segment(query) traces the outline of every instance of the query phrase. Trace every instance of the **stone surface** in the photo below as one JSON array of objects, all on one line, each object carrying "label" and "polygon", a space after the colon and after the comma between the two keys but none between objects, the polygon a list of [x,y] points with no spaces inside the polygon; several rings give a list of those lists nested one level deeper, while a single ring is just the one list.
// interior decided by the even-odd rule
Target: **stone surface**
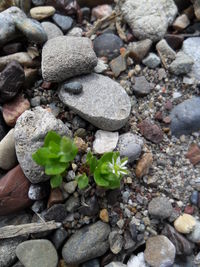
[{"label": "stone surface", "polygon": [[194,228],[190,234],[188,235],[187,236],[188,239],[194,243],[195,243],[199,244],[200,242],[200,222],[196,220],[196,223]]},{"label": "stone surface", "polygon": [[143,146],[143,139],[138,136],[129,132],[119,136],[119,140],[117,145],[117,149],[120,153],[120,156],[123,157],[128,157],[128,162],[131,163],[138,159],[141,153]]},{"label": "stone surface", "polygon": [[94,45],[94,50],[96,54],[98,57],[102,57],[104,56],[109,58],[110,60],[116,57],[120,54],[120,49],[123,45],[123,43],[121,39],[116,35],[112,33],[104,33],[95,38],[93,45]]},{"label": "stone surface", "polygon": [[149,238],[146,243],[146,248],[144,254],[146,262],[152,267],[168,267],[172,265],[173,265],[175,257],[176,251],[175,247],[170,240],[166,237],[162,235],[157,235],[159,236],[151,237]]},{"label": "stone surface", "polygon": [[153,88],[152,84],[149,83],[144,76],[139,76],[141,77],[135,77],[135,82],[132,88],[132,89],[135,94],[135,95],[140,96],[145,96],[149,94]]},{"label": "stone surface", "polygon": [[60,89],[59,96],[60,100],[70,108],[81,117],[88,121],[97,127],[104,130],[110,131],[114,131],[119,129],[124,126],[128,119],[130,112],[131,107],[130,100],[124,89],[120,85],[109,78],[102,75],[95,74],[79,77],[69,81],[75,81],[80,82],[83,86],[83,93],[77,96],[75,95],[71,95]]},{"label": "stone surface", "polygon": [[119,137],[119,133],[117,132],[110,132],[99,130],[95,133],[95,139],[93,143],[93,149],[94,153],[99,154],[104,154],[104,153],[113,151],[116,148]]},{"label": "stone surface", "polygon": [[6,135],[6,134],[8,131],[7,127],[4,120],[1,111],[0,113],[0,142]]},{"label": "stone surface", "polygon": [[7,173],[4,177],[0,179],[0,200],[1,204],[0,215],[4,215],[12,213],[23,209],[31,205],[31,203],[32,203],[28,197],[28,191],[30,184],[28,180],[24,175],[20,166],[18,165]]},{"label": "stone surface", "polygon": [[102,209],[99,214],[100,219],[104,222],[107,223],[109,222],[109,214],[107,209]]},{"label": "stone surface", "polygon": [[32,8],[31,7],[30,14],[33,19],[40,20],[47,18],[53,15],[55,12],[56,11],[54,7],[50,6],[41,6]]},{"label": "stone surface", "polygon": [[96,196],[95,195],[91,197],[85,201],[85,205],[82,205],[79,209],[79,213],[84,215],[85,216],[94,216],[99,213],[99,206],[98,201]]},{"label": "stone surface", "polygon": [[56,204],[59,204],[63,202],[63,196],[61,190],[58,188],[53,188],[55,189],[51,189],[51,191],[48,201],[47,208],[49,208]]},{"label": "stone surface", "polygon": [[81,83],[77,82],[65,82],[67,83],[63,83],[61,86],[61,90],[64,90],[69,93],[74,94],[78,94],[82,93],[83,87]]},{"label": "stone surface", "polygon": [[187,234],[191,233],[194,229],[196,224],[196,221],[194,217],[188,214],[183,213],[185,214],[181,215],[175,220],[174,225],[175,229],[180,233]]},{"label": "stone surface", "polygon": [[54,205],[48,209],[44,215],[44,218],[48,221],[55,220],[57,222],[61,222],[66,218],[67,214],[67,212],[66,208],[64,204],[56,204]]},{"label": "stone surface", "polygon": [[3,116],[3,117],[7,125],[11,127],[14,127],[19,116],[24,112],[30,108],[30,104],[28,100],[26,99],[21,95],[20,95],[16,97],[11,101],[3,105],[3,110],[2,108]]},{"label": "stone surface", "polygon": [[153,216],[161,219],[165,219],[171,216],[173,209],[171,204],[167,198],[165,197],[157,197],[153,199],[152,199],[148,206],[148,208],[149,214]]},{"label": "stone surface", "polygon": [[144,253],[142,252],[140,253],[136,256],[135,255],[131,256],[131,257],[127,263],[127,267],[149,267],[146,264],[144,257]]},{"label": "stone surface", "polygon": [[172,24],[175,17],[177,13],[177,8],[173,0],[149,0],[148,2],[145,0],[137,1],[139,0],[126,0],[122,7],[122,12],[126,21],[130,26],[132,30],[134,35],[139,39],[144,39],[148,38],[153,41],[157,41],[163,38],[167,30],[168,26]]},{"label": "stone surface", "polygon": [[171,63],[169,67],[169,71],[176,75],[180,75],[189,73],[191,70],[194,63],[191,57],[186,54],[182,52],[178,52],[176,56],[176,59]]},{"label": "stone surface", "polygon": [[83,32],[82,28],[78,27],[73,27],[67,34],[67,36],[82,37]]},{"label": "stone surface", "polygon": [[110,65],[109,63],[111,69],[114,74],[115,77],[118,77],[119,76],[121,72],[125,71],[127,68],[127,62],[126,64],[127,56],[125,55],[119,55],[119,56],[113,59],[110,63]]},{"label": "stone surface", "polygon": [[165,37],[165,39],[172,49],[176,51],[176,50],[181,48],[184,40],[184,37],[180,35],[176,34],[166,34]]},{"label": "stone surface", "polygon": [[52,113],[40,107],[38,107],[31,111],[27,110],[19,117],[16,123],[15,130],[15,144],[17,156],[19,162],[27,178],[33,183],[38,183],[49,179],[49,177],[44,174],[43,168],[35,163],[32,158],[32,154],[40,147],[43,145],[43,142],[46,135],[50,130],[54,130],[61,135],[69,135],[71,134],[67,127],[61,121],[56,119]]},{"label": "stone surface", "polygon": [[65,34],[66,33],[72,28],[73,24],[74,23],[72,18],[71,17],[58,14],[55,14],[52,18],[55,24],[60,27],[62,31]]},{"label": "stone surface", "polygon": [[100,267],[100,264],[98,259],[93,259],[91,260],[90,260],[82,264],[81,267]]},{"label": "stone surface", "polygon": [[128,45],[129,56],[134,59],[134,61],[138,63],[141,62],[148,53],[152,45],[152,41],[150,39],[146,39],[141,41],[135,42],[133,42]]},{"label": "stone surface", "polygon": [[183,15],[178,16],[174,22],[173,24],[173,28],[176,30],[181,31],[188,27],[190,23],[190,21],[187,15],[185,14],[181,14]]},{"label": "stone surface", "polygon": [[147,57],[143,59],[142,63],[146,66],[153,69],[159,66],[161,62],[159,57],[154,53],[149,53]]},{"label": "stone surface", "polygon": [[97,59],[93,50],[91,42],[88,38],[80,37],[75,37],[61,36],[47,41],[43,48],[42,53],[42,75],[44,80],[47,81],[57,82],[61,82],[71,77],[83,74],[90,73],[97,64]]},{"label": "stone surface", "polygon": [[162,142],[163,138],[163,133],[160,127],[157,125],[153,123],[148,119],[146,119],[139,123],[138,128],[139,128],[142,135],[148,140],[149,140],[154,143],[157,144],[161,142]]},{"label": "stone surface", "polygon": [[94,0],[96,1],[92,0],[78,0],[78,4],[81,6],[85,6],[92,7],[99,5],[107,4],[111,4],[115,1],[111,0]]},{"label": "stone surface", "polygon": [[199,163],[200,161],[200,149],[198,145],[196,144],[191,144],[191,146],[190,146],[186,155],[186,159],[187,158],[190,160],[191,164],[195,165]]},{"label": "stone surface", "polygon": [[176,56],[176,52],[170,47],[165,39],[163,39],[156,44],[156,49],[158,53],[161,58],[161,60],[165,62],[166,65],[170,64],[174,59],[175,61]]},{"label": "stone surface", "polygon": [[119,254],[122,249],[123,245],[123,239],[122,235],[120,235],[117,231],[113,231],[109,234],[109,238],[110,250],[111,250],[113,254]]},{"label": "stone surface", "polygon": [[14,133],[14,129],[11,129],[7,134],[0,142],[0,168],[4,169],[5,170],[9,170],[15,166],[16,166],[17,162],[17,160],[15,150]]},{"label": "stone surface", "polygon": [[9,63],[6,67],[0,74],[0,102],[1,104],[6,102],[10,100],[15,97],[21,88],[25,81],[25,76],[24,71],[22,67],[17,61],[12,61],[14,62]]},{"label": "stone surface", "polygon": [[68,237],[68,233],[67,232],[64,228],[59,228],[61,229],[57,229],[53,234],[51,238],[51,242],[52,241],[54,245],[57,250],[61,247],[63,243],[66,239]]},{"label": "stone surface", "polygon": [[[88,260],[99,257],[102,255],[109,249],[108,236],[110,232],[110,226],[100,221],[99,221],[95,223],[84,227],[71,236],[65,244],[62,250],[62,254],[65,261],[69,264],[79,264]],[[76,251],[76,253],[73,252]]]},{"label": "stone surface", "polygon": [[31,186],[29,188],[28,195],[29,199],[34,200],[41,200],[45,198],[45,196],[46,198],[49,192],[47,191],[49,191],[47,185],[43,183],[44,184],[31,184]]},{"label": "stone surface", "polygon": [[92,11],[92,16],[97,19],[100,19],[106,16],[110,16],[112,13],[112,7],[110,5],[104,4],[106,5],[101,5],[93,8]]},{"label": "stone surface", "polygon": [[152,153],[145,153],[137,163],[135,172],[137,177],[140,178],[141,178],[149,173],[149,170],[152,165],[153,161],[153,158]]},{"label": "stone surface", "polygon": [[188,99],[179,104],[175,107],[173,109],[170,116],[171,118],[171,126],[170,126],[172,134],[179,137],[181,135],[187,135],[199,130],[200,128],[200,97],[194,97],[190,99]]},{"label": "stone surface", "polygon": [[47,39],[49,40],[55,38],[59,36],[63,36],[63,32],[61,31],[59,27],[57,27],[54,23],[48,22],[42,22],[41,24],[45,31],[47,35]]},{"label": "stone surface", "polygon": [[40,267],[38,266],[47,267],[57,267],[58,261],[58,256],[56,251],[54,247],[50,241],[41,239],[39,240],[32,240],[26,241],[18,245],[16,250],[16,254],[22,264],[26,267]]},{"label": "stone surface", "polygon": [[104,266],[107,267],[126,267],[126,265],[120,262],[112,262],[106,265]]}]

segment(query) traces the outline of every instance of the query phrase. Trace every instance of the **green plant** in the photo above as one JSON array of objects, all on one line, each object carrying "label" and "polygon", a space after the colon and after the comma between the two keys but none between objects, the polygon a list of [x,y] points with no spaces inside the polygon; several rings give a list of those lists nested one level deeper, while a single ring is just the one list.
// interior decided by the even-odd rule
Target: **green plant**
[{"label": "green plant", "polygon": [[51,176],[50,181],[52,189],[53,188],[59,187],[62,182],[62,177],[66,170],[67,169],[69,168],[70,162],[74,160],[74,159],[77,154],[78,150],[76,146],[71,139],[66,137],[62,137],[59,135],[54,131],[49,131],[44,140],[44,144],[43,147],[39,148],[32,156],[33,160],[39,165],[44,167],[45,169],[45,174]]},{"label": "green plant", "polygon": [[[120,155],[119,152],[109,152],[104,154],[99,160],[89,152],[87,156],[86,163],[89,165],[90,169],[90,173],[93,174],[94,178],[95,181],[98,186],[108,189],[114,189],[120,187],[120,182],[123,176],[129,173],[125,165],[128,161],[128,159],[126,158],[120,159]],[[80,189],[84,189],[88,184],[89,180],[85,173],[81,176],[77,177],[78,185]]]}]

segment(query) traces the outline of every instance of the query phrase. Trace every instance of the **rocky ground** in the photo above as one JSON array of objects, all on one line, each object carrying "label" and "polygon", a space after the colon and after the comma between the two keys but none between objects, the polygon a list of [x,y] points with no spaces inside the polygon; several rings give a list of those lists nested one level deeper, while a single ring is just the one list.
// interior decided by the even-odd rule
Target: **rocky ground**
[{"label": "rocky ground", "polygon": [[[0,128],[0,267],[103,267],[195,267],[200,266],[200,217],[199,213],[200,201],[200,61],[200,2],[196,0],[117,0],[113,1],[95,0],[25,0],[0,0],[0,105],[1,109]],[[59,188],[51,189],[48,176],[44,175],[44,170],[32,160],[32,154],[43,144],[46,134],[51,130],[73,138],[79,150],[78,154],[70,167]],[[86,153],[91,150],[99,156],[108,151],[119,151],[122,157],[127,156],[129,173],[123,180],[119,189],[107,190],[97,187],[92,180],[85,190],[78,189],[75,177],[85,171]]]}]

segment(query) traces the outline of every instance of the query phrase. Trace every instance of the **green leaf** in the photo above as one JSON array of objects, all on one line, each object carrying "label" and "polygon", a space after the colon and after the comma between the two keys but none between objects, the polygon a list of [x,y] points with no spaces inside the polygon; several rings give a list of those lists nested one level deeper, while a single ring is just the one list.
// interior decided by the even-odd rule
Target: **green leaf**
[{"label": "green leaf", "polygon": [[60,144],[61,138],[61,136],[54,131],[49,131],[44,140],[44,147],[48,147],[50,142],[50,141],[54,141],[56,144]]},{"label": "green leaf", "polygon": [[48,148],[44,147],[40,148],[32,155],[33,160],[39,165],[43,166],[47,163],[49,158],[58,158],[58,156],[57,155],[50,152]]},{"label": "green leaf", "polygon": [[53,161],[49,161],[45,166],[45,174],[50,175],[56,175],[61,174],[65,171],[66,167],[66,164],[64,163],[57,162]]},{"label": "green leaf", "polygon": [[72,143],[71,139],[67,138],[68,137],[63,137],[61,140],[60,147],[62,152],[67,153],[71,152],[72,148]]},{"label": "green leaf", "polygon": [[99,168],[96,168],[94,174],[94,179],[96,183],[98,186],[108,188],[109,186],[109,181],[106,180],[101,173]]},{"label": "green leaf", "polygon": [[98,162],[97,158],[95,156],[94,157],[90,151],[89,151],[86,158],[86,162],[89,166],[90,168],[90,172],[93,173],[94,173],[95,170],[97,166]]},{"label": "green leaf", "polygon": [[48,147],[50,151],[51,152],[57,154],[58,158],[60,156],[58,155],[60,151],[60,145],[54,142],[55,141],[50,141]]},{"label": "green leaf", "polygon": [[76,178],[78,185],[79,189],[84,189],[88,186],[89,180],[89,179],[85,173],[80,176],[76,177]]},{"label": "green leaf", "polygon": [[56,188],[60,186],[62,182],[62,176],[60,175],[54,175],[56,176],[52,176],[50,180],[50,183],[52,188]]}]

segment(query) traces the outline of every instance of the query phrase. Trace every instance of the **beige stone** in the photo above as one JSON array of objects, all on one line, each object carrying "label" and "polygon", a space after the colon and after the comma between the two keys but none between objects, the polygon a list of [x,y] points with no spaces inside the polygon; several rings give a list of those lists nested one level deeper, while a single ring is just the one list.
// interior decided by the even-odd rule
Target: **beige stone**
[{"label": "beige stone", "polygon": [[194,217],[188,214],[185,214],[181,215],[175,220],[174,225],[175,229],[179,232],[184,234],[188,234],[193,231],[194,228],[196,224],[196,221]]},{"label": "beige stone", "polygon": [[138,162],[136,166],[136,175],[138,178],[142,178],[143,176],[148,174],[149,170],[149,169],[151,166],[153,162],[153,158],[152,153],[145,153],[142,157]]},{"label": "beige stone", "polygon": [[99,216],[102,221],[108,223],[109,221],[109,215],[107,209],[103,209],[100,211],[100,215]]},{"label": "beige stone", "polygon": [[55,12],[56,11],[54,7],[50,6],[38,6],[40,7],[35,7],[30,10],[30,13],[31,17],[37,20],[41,20],[46,18],[52,16]]},{"label": "beige stone", "polygon": [[183,30],[184,29],[190,24],[190,20],[188,18],[186,14],[183,14],[178,17],[177,18],[174,22],[173,24],[173,28],[179,31]]}]

